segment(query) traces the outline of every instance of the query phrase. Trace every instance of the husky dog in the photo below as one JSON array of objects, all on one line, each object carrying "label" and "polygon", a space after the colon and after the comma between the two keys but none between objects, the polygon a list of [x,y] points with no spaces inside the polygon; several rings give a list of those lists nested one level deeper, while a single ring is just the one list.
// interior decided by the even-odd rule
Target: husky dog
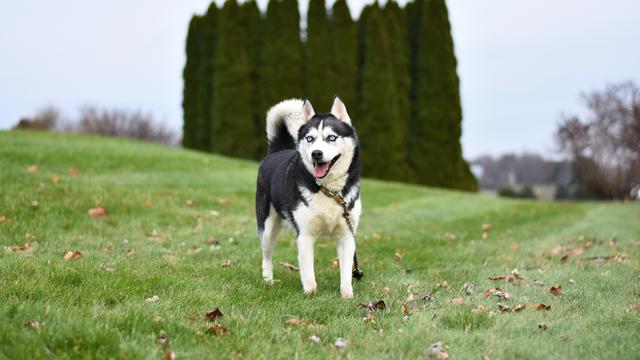
[{"label": "husky dog", "polygon": [[262,272],[264,280],[269,283],[273,281],[272,255],[277,235],[283,222],[293,228],[297,236],[298,258],[302,285],[305,293],[315,292],[317,286],[314,270],[314,242],[318,236],[327,235],[336,240],[340,272],[340,291],[343,298],[353,298],[352,269],[355,250],[355,240],[343,215],[343,207],[334,199],[324,193],[327,189],[343,198],[355,233],[361,212],[359,142],[344,103],[336,96],[329,113],[316,113],[310,101],[294,99],[282,101],[268,111],[266,120],[268,144],[268,154],[260,164],[257,181],[256,202],[257,227],[263,253]]}]

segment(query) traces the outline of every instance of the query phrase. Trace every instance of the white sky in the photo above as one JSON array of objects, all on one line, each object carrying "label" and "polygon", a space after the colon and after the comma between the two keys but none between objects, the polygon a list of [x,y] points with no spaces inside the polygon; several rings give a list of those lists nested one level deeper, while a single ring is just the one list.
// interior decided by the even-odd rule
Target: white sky
[{"label": "white sky", "polygon": [[[634,0],[519,0],[448,0],[460,75],[464,115],[463,150],[468,159],[484,153],[497,154],[509,151],[535,151],[548,155],[553,155],[553,132],[562,112],[572,113],[580,110],[579,92],[601,87],[608,83],[630,79],[640,83],[640,32],[638,28],[640,1]],[[208,0],[148,0],[126,1],[61,0],[53,1],[22,0],[6,2],[0,15],[0,129],[8,129],[22,117],[47,104],[57,105],[69,116],[75,116],[79,107],[86,104],[148,111],[177,131],[182,128],[182,70],[184,63],[184,42],[188,23],[192,13],[206,11]],[[352,14],[358,14],[363,5],[372,1],[350,0]],[[307,1],[302,0],[301,9],[306,12]],[[266,0],[258,2],[264,10]]]}]

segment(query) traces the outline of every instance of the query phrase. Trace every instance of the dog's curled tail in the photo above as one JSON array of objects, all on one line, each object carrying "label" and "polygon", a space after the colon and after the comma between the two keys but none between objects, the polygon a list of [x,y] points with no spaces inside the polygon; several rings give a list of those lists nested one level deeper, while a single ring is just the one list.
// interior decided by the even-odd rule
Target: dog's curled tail
[{"label": "dog's curled tail", "polygon": [[268,110],[266,118],[266,128],[268,143],[268,154],[283,150],[290,149],[296,149],[298,131],[305,123],[302,112],[304,101],[299,99],[288,99],[280,102]]}]

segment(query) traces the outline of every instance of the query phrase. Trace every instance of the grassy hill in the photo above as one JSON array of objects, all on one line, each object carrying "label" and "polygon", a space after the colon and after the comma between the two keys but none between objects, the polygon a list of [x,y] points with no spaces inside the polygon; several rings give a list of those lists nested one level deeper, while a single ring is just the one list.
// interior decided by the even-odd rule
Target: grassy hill
[{"label": "grassy hill", "polygon": [[[357,247],[366,279],[355,284],[355,300],[340,299],[338,271],[334,266],[335,246],[329,239],[321,239],[316,245],[316,269],[319,292],[304,296],[297,273],[277,263],[296,263],[296,248],[291,230],[280,236],[274,259],[276,284],[263,285],[253,209],[256,163],[120,139],[0,131],[0,358],[159,358],[171,350],[180,358],[322,358],[422,358],[430,344],[442,340],[450,357],[478,359],[485,355],[492,359],[525,358],[637,358],[640,351],[640,206],[636,203],[554,203],[507,200],[478,195],[366,180],[363,184],[363,214]],[[204,315],[217,307],[225,314],[216,321],[231,332],[217,335]],[[386,309],[373,312],[370,318],[358,303],[385,300]],[[509,299],[483,295],[486,290],[497,287],[511,295]],[[522,279],[489,280],[489,276],[509,274],[515,268]],[[89,208],[104,207],[109,216],[97,219],[88,215]],[[514,308],[527,303],[521,312],[500,311],[498,303]],[[337,337],[349,340],[345,348],[334,347]],[[78,259],[64,260],[69,251],[82,253]],[[472,294],[462,289],[465,282],[476,285]],[[551,286],[561,286],[560,297],[550,293]],[[550,310],[535,310],[538,303],[550,305]],[[158,338],[161,332],[171,341],[166,345]],[[313,334],[320,338],[317,344],[308,339]],[[433,301],[421,299],[430,292]],[[548,329],[538,329],[542,321]]]}]

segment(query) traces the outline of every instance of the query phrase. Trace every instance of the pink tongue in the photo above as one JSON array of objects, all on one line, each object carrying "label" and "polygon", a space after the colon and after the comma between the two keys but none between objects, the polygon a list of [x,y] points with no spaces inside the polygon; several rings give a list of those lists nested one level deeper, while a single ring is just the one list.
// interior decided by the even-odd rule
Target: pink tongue
[{"label": "pink tongue", "polygon": [[314,169],[314,175],[319,178],[325,176],[329,169],[329,163],[327,162],[320,165],[316,165]]}]

